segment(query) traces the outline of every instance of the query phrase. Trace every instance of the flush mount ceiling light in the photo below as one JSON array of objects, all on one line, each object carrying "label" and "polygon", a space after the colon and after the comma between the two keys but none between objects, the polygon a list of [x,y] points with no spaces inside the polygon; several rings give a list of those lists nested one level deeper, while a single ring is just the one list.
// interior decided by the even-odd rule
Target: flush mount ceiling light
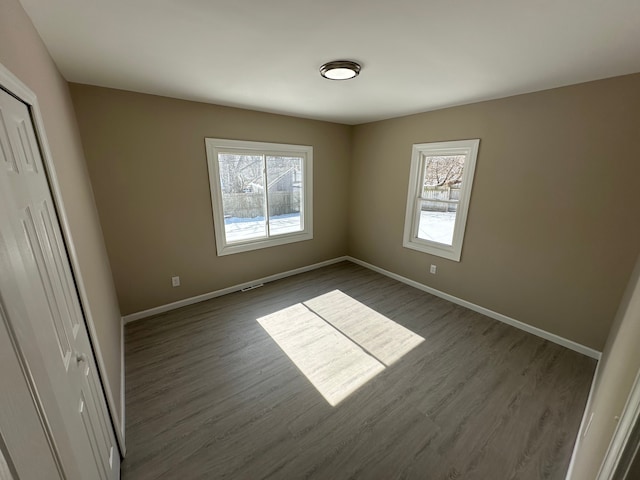
[{"label": "flush mount ceiling light", "polygon": [[352,61],[342,60],[337,61],[333,61],[326,63],[320,67],[320,74],[325,78],[332,80],[344,80],[354,78],[360,73],[361,67],[358,63]]}]

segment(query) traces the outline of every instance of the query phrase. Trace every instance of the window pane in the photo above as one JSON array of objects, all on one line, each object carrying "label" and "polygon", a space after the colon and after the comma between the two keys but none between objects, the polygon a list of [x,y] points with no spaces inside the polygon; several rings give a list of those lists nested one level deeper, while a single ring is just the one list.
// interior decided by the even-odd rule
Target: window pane
[{"label": "window pane", "polygon": [[449,156],[424,156],[424,174],[422,190],[420,194],[422,200],[420,204],[420,216],[417,236],[419,238],[452,246],[457,206],[460,196],[465,157],[464,155]]},{"label": "window pane", "polygon": [[453,245],[453,237],[456,215],[455,209],[458,205],[445,203],[421,200],[421,206],[417,234],[418,238],[448,245]]},{"label": "window pane", "polygon": [[462,184],[462,179],[465,157],[464,155],[458,155],[454,156],[424,156],[425,163],[424,176],[424,186],[435,187],[460,187]]},{"label": "window pane", "polygon": [[263,163],[263,157],[259,155],[248,155],[222,153],[218,155],[226,240],[228,243],[266,237],[267,233],[265,217],[265,205]]},{"label": "window pane", "polygon": [[268,189],[269,217],[269,232],[271,236],[294,232],[303,231],[303,220],[301,214],[303,186],[302,175],[302,167],[303,159],[299,157],[277,156],[266,156]]}]

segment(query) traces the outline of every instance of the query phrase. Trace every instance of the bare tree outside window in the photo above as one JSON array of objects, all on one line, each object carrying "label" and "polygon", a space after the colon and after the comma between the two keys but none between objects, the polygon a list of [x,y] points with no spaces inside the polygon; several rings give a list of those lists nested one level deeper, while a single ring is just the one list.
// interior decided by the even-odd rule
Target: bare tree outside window
[{"label": "bare tree outside window", "polygon": [[245,193],[252,190],[253,186],[261,182],[263,175],[263,156],[253,156],[223,153],[219,155],[220,176],[222,191],[225,193]]},{"label": "bare tree outside window", "polygon": [[459,185],[462,181],[462,177],[465,157],[458,155],[456,156],[431,156],[425,157],[425,171],[424,186],[436,186],[438,187]]}]

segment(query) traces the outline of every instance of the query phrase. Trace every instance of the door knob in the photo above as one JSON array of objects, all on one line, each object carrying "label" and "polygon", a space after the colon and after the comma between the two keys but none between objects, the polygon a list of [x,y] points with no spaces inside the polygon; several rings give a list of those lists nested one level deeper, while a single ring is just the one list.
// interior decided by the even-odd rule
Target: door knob
[{"label": "door knob", "polygon": [[85,363],[87,362],[87,358],[86,354],[79,352],[75,352],[75,358],[78,365],[82,364],[80,363]]}]

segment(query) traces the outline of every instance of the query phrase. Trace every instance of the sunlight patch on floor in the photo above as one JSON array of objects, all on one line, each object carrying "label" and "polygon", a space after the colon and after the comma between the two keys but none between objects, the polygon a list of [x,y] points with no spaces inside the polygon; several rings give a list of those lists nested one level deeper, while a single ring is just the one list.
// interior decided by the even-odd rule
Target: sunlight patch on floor
[{"label": "sunlight patch on floor", "polygon": [[391,365],[408,352],[424,341],[424,338],[418,335],[358,301],[338,290],[335,290],[303,303],[309,308],[365,350],[371,355],[387,366]]},{"label": "sunlight patch on floor", "polygon": [[322,395],[330,405],[335,406],[390,365],[423,341],[421,337],[338,290],[326,294],[257,319],[259,323]]}]

